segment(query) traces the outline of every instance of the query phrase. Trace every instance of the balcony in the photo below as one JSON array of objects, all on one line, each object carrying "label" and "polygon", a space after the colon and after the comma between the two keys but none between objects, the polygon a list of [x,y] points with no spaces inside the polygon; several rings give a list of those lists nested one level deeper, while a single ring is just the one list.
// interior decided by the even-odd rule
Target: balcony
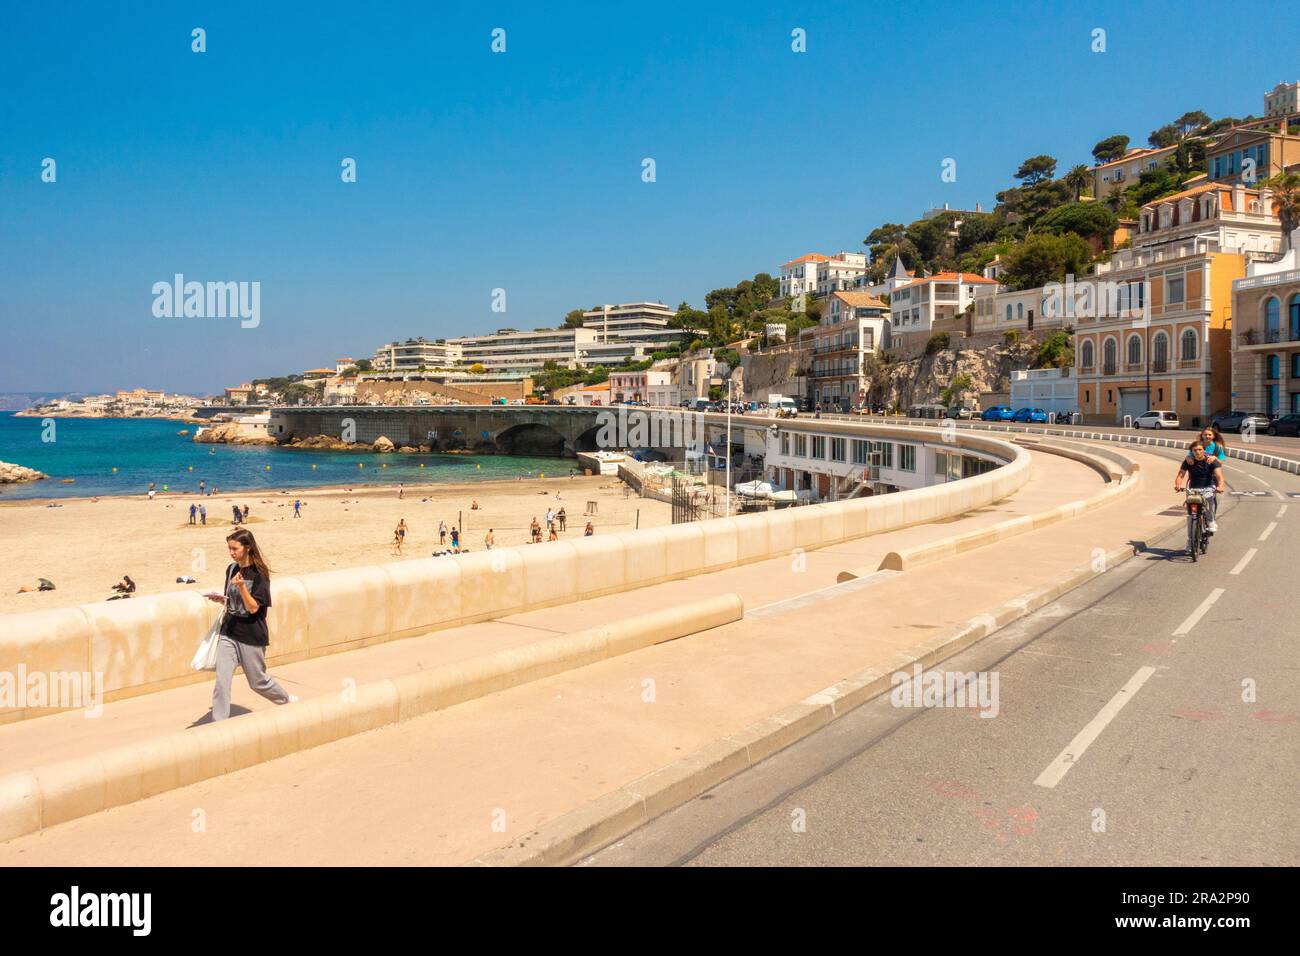
[{"label": "balcony", "polygon": [[1102,367],[1102,375],[1115,375],[1117,370],[1115,363],[1105,363]]},{"label": "balcony", "polygon": [[1167,360],[1157,359],[1152,362],[1151,371],[1158,374],[1167,372],[1170,369]]}]

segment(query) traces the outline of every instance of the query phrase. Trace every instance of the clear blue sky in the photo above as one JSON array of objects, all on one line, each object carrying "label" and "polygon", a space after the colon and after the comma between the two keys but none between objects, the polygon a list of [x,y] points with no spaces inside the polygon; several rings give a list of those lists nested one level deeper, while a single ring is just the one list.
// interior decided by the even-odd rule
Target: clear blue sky
[{"label": "clear blue sky", "polygon": [[[1097,4],[666,3],[610,4],[261,3],[6,4],[0,36],[0,300],[0,390],[99,390],[136,385],[194,392],[368,355],[385,340],[555,325],[571,307],[643,299],[702,304],[704,294],[807,252],[860,248],[867,231],[884,221],[909,222],[934,205],[991,205],[1023,157],[1047,151],[1064,167],[1089,160],[1093,142],[1122,131],[1142,146],[1149,131],[1191,108],[1216,116],[1261,113],[1264,90],[1300,73],[1267,26],[1224,30],[1223,4]],[[232,319],[155,319],[151,285],[178,272],[191,279],[261,281],[261,327],[243,331]],[[358,183],[340,182],[342,158],[357,159]],[[191,28],[207,29],[207,53],[191,53]],[[1090,52],[1092,28],[1107,30],[1107,52]],[[944,157],[958,160],[956,183],[939,180]],[[495,27],[508,31],[505,55],[488,48]],[[642,158],[656,159],[657,183],[641,182]],[[507,313],[489,310],[496,286],[507,289]],[[789,48],[794,27],[807,30],[807,53]],[[55,185],[39,177],[46,156],[58,161]]]}]

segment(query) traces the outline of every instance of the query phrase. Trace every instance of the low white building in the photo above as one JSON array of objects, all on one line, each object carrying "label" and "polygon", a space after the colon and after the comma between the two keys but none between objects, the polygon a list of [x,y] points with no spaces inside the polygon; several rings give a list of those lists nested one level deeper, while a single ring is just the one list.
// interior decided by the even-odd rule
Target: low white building
[{"label": "low white building", "polygon": [[1040,408],[1050,414],[1055,413],[1059,421],[1078,410],[1078,385],[1069,368],[1035,369],[1011,372],[1010,405],[1014,410],[1025,407]]},{"label": "low white building", "polygon": [[892,330],[901,333],[928,332],[936,319],[952,319],[964,312],[975,300],[978,290],[998,287],[996,281],[971,273],[941,272],[931,276],[917,279],[896,289],[891,295],[890,303]]}]

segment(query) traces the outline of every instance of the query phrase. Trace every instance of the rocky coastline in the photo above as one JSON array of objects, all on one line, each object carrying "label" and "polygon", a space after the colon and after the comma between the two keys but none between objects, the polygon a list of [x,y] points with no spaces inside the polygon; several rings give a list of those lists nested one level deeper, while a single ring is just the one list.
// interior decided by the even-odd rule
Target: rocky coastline
[{"label": "rocky coastline", "polygon": [[7,462],[0,462],[0,484],[9,484],[43,480],[49,478],[45,474],[30,468]]}]

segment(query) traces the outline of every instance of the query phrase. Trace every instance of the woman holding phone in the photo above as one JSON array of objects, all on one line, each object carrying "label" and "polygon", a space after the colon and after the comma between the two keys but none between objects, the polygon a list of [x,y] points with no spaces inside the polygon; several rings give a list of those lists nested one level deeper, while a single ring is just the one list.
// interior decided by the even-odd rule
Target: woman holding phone
[{"label": "woman holding phone", "polygon": [[227,569],[225,594],[210,593],[206,595],[210,600],[225,604],[216,657],[216,680],[212,702],[212,721],[229,718],[231,687],[236,666],[242,667],[251,689],[262,696],[278,704],[294,702],[299,698],[288,693],[266,673],[265,650],[269,643],[269,633],[266,618],[271,599],[269,580],[270,572],[252,533],[240,528],[226,537],[232,563]]}]

